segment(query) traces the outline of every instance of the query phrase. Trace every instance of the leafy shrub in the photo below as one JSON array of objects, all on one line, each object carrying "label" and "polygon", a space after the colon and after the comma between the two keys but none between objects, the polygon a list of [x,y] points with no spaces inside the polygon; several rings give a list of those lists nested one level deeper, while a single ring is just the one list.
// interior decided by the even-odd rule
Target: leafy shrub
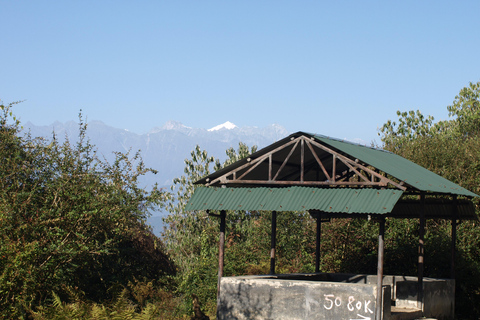
[{"label": "leafy shrub", "polygon": [[149,209],[163,201],[164,195],[155,188],[149,192],[137,186],[138,177],[154,170],[145,168],[138,152],[131,158],[128,154],[116,153],[116,160],[111,164],[101,160],[96,155],[95,150],[86,137],[86,127],[80,116],[80,131],[79,142],[73,147],[68,140],[61,145],[54,137],[51,142],[21,135],[20,123],[12,114],[12,104],[6,105],[0,104],[0,230],[0,318],[25,317],[40,304],[48,303],[52,291],[61,299],[69,299],[69,289],[81,292],[86,299],[99,302],[112,297],[110,289],[116,285],[125,285],[136,278],[144,280],[155,280],[174,273],[174,267],[164,252],[163,244],[153,234],[145,222]]}]

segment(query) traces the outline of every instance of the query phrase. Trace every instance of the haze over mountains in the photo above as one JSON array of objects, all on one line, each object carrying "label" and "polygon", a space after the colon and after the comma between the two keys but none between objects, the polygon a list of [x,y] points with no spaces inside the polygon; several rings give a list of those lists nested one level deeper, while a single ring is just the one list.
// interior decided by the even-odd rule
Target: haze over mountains
[{"label": "haze over mountains", "polygon": [[[160,187],[169,187],[174,178],[183,175],[184,160],[190,157],[190,152],[198,145],[203,149],[207,150],[209,154],[223,161],[226,157],[225,150],[231,147],[237,148],[240,141],[250,146],[256,145],[261,148],[287,136],[289,132],[282,126],[273,124],[263,128],[253,127],[238,127],[229,121],[209,129],[187,127],[180,122],[169,121],[160,127],[156,127],[145,134],[138,134],[109,126],[100,121],[89,121],[87,129],[87,136],[97,148],[99,154],[111,162],[114,158],[112,152],[116,151],[127,152],[131,150],[132,155],[139,150],[147,167],[158,170],[158,174],[145,176],[141,183],[148,188],[157,182]],[[72,143],[78,140],[79,124],[73,120],[65,123],[56,122],[48,126],[37,126],[28,121],[24,126],[24,130],[29,131],[33,137],[40,137],[51,138],[54,131],[58,140],[63,142],[66,135]]]},{"label": "haze over mountains", "polygon": [[[169,189],[173,179],[184,174],[184,160],[191,157],[190,154],[197,144],[202,149],[207,150],[208,154],[223,161],[227,158],[225,152],[230,147],[238,148],[238,143],[242,142],[249,146],[257,145],[260,149],[291,134],[285,128],[277,124],[273,124],[263,128],[253,127],[239,127],[228,121],[209,129],[188,127],[177,121],[168,121],[163,126],[154,128],[145,134],[137,134],[124,129],[114,128],[100,121],[88,121],[87,136],[92,144],[96,146],[98,155],[105,158],[110,162],[114,160],[113,151],[128,152],[130,149],[132,157],[139,150],[146,166],[158,171],[157,175],[151,174],[143,177],[139,184],[143,187],[149,188],[156,183],[161,187]],[[54,131],[57,139],[62,143],[67,136],[72,144],[78,142],[79,124],[73,120],[65,123],[57,122],[47,126],[38,126],[30,122],[24,123],[24,132],[30,132],[32,137],[44,137],[51,140]],[[154,212],[152,216],[148,219],[153,228],[154,233],[159,235],[163,227],[162,217],[166,212]]]}]

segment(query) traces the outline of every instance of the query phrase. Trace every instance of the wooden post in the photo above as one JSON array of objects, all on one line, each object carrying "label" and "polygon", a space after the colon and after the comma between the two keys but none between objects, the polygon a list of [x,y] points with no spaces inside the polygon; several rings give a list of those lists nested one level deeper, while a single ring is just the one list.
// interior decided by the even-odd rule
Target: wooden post
[{"label": "wooden post", "polygon": [[304,180],[304,157],[305,159],[304,152],[304,140],[302,137],[301,144],[301,157],[300,180],[302,183]]},{"label": "wooden post", "polygon": [[379,225],[378,248],[378,255],[377,278],[377,286],[376,309],[376,320],[382,320],[383,304],[383,283],[384,261],[384,245],[385,223],[385,217],[381,217],[379,221]]},{"label": "wooden post", "polygon": [[455,195],[453,201],[453,211],[451,223],[451,235],[452,239],[451,244],[451,279],[455,279],[455,271],[456,249],[456,233],[458,213],[458,204],[457,195]]},{"label": "wooden post", "polygon": [[219,215],[220,219],[220,229],[219,250],[219,269],[218,273],[217,292],[217,299],[219,299],[220,295],[220,283],[222,276],[223,278],[224,264],[224,251],[225,235],[226,215],[226,211],[222,210]]},{"label": "wooden post", "polygon": [[425,221],[425,195],[423,192],[421,195],[421,208],[420,212],[419,235],[418,259],[418,289],[417,304],[417,308],[423,311],[423,294],[424,296],[423,288],[423,284],[424,262],[424,257],[425,253],[424,248]]},{"label": "wooden post", "polygon": [[275,274],[275,260],[276,240],[276,228],[277,216],[277,212],[273,210],[272,215],[271,235],[271,255],[270,260],[271,258],[270,265],[270,274]]},{"label": "wooden post", "polygon": [[321,263],[320,256],[321,234],[321,215],[319,211],[316,215],[316,245],[315,260],[316,258],[315,265],[315,272],[318,273],[320,272],[320,261]]}]

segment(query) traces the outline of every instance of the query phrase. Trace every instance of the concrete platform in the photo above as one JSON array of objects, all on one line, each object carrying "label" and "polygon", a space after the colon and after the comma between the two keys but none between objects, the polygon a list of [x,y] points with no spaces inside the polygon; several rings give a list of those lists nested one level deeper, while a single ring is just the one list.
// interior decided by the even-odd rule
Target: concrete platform
[{"label": "concrete platform", "polygon": [[[376,286],[376,276],[360,274],[334,274],[319,273],[315,274],[297,274],[227,277],[222,278],[220,284],[220,294],[217,307],[217,319],[221,320],[240,319],[270,320],[292,319],[347,320],[351,319],[374,320],[377,311],[376,300],[377,293]],[[430,319],[447,320],[454,319],[454,297],[455,281],[450,279],[442,279],[424,278],[424,289],[423,310],[417,309],[417,294],[418,282],[416,277],[396,276],[384,276],[382,291],[383,301],[381,308],[382,318],[376,320],[425,320]]]},{"label": "concrete platform", "polygon": [[[296,319],[301,320],[305,319],[330,320],[355,319],[370,320],[375,319],[376,307],[376,285],[368,284],[308,281],[300,280],[268,279],[258,277],[230,277],[221,279],[220,295],[217,310],[217,319],[222,320],[289,320]],[[385,304],[383,308],[386,314],[390,316],[390,286],[384,286]]]},{"label": "concrete platform", "polygon": [[393,320],[415,320],[421,318],[422,318],[423,312],[422,314],[422,310],[415,308],[403,308],[391,306],[391,315],[390,319]]}]

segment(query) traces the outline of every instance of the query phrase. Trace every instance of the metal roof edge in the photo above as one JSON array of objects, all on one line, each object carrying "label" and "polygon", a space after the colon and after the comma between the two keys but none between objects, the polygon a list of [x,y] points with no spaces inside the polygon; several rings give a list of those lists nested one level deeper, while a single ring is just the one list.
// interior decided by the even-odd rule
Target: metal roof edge
[{"label": "metal roof edge", "polygon": [[352,188],[322,188],[299,186],[290,186],[288,187],[231,187],[227,188],[217,187],[198,187],[186,205],[185,210],[189,211],[198,210],[236,210],[259,211],[297,211],[320,210],[327,212],[333,212],[357,214],[386,214],[392,211],[395,205],[403,194],[403,190],[392,189]]},{"label": "metal roof edge", "polygon": [[[361,147],[369,149],[375,152],[383,152],[387,154],[392,157],[396,158],[401,161],[404,161],[422,171],[429,174],[434,175],[438,178],[440,178],[451,184],[456,186],[456,188],[446,188],[445,192],[440,191],[436,190],[431,190],[427,188],[420,188],[397,176],[393,174],[387,170],[380,168],[380,166],[370,163],[360,156],[356,155],[354,156],[372,166],[377,168],[395,177],[401,181],[405,182],[414,188],[420,191],[424,191],[439,192],[447,194],[458,195],[469,197],[480,197],[480,196],[461,186],[445,178],[438,174],[423,167],[412,161],[392,152],[381,149],[358,144],[352,142],[334,138],[332,138],[317,134],[315,135],[307,134],[314,137],[318,137],[320,141],[328,144],[332,147],[340,150],[345,153],[347,153],[346,151],[339,149],[339,147],[328,143],[328,140],[348,144],[357,147]],[[455,192],[456,189],[460,192]],[[437,187],[441,189],[439,185]]]}]

